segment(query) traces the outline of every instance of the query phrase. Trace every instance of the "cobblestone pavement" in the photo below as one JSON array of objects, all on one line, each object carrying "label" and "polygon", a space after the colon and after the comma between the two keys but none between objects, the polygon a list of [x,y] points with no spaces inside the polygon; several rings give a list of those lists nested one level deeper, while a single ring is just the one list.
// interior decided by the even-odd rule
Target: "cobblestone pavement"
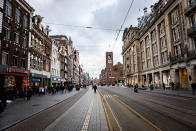
[{"label": "cobblestone pavement", "polygon": [[[100,97],[98,93],[95,94],[91,88],[90,88],[88,92],[76,103],[67,111],[60,117],[54,122],[49,126],[46,129],[46,131],[58,131],[63,130],[76,131],[80,131],[82,128],[85,123],[87,127],[86,128],[87,131],[87,129],[91,131],[107,131],[108,129],[106,120],[103,108],[101,102]],[[92,105],[93,106],[91,111],[89,112],[90,105]],[[86,117],[87,119],[87,115],[91,116],[89,120],[85,119]]]},{"label": "cobblestone pavement", "polygon": [[83,90],[82,88],[79,92],[74,90],[72,92],[68,92],[68,90],[66,93],[62,94],[61,93],[52,95],[51,94],[47,94],[43,96],[35,96],[31,97],[31,100],[27,101],[23,98],[17,99],[15,100],[11,103],[7,105],[7,109],[2,113],[0,115],[0,130],[4,129],[4,128],[8,127],[13,124],[25,119],[32,115],[37,113],[58,103],[78,93],[82,91]]}]

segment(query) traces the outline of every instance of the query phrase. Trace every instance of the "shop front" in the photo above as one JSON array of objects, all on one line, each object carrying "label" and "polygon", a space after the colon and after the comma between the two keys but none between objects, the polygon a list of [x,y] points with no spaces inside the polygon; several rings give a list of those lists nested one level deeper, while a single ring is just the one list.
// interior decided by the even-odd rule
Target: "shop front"
[{"label": "shop front", "polygon": [[1,80],[3,84],[0,88],[7,88],[8,99],[14,99],[16,97],[24,97],[27,90],[29,86],[29,72],[28,70],[12,67],[0,66],[1,70],[0,68],[0,73],[2,80]]},{"label": "shop front", "polygon": [[55,76],[51,76],[51,80],[50,78],[51,85],[56,86],[60,85],[61,83],[61,77]]},{"label": "shop front", "polygon": [[45,78],[47,81],[47,76],[35,73],[30,73],[30,86],[32,87],[33,91],[33,93],[37,94],[39,91],[39,87],[45,87],[46,83],[45,85]]}]

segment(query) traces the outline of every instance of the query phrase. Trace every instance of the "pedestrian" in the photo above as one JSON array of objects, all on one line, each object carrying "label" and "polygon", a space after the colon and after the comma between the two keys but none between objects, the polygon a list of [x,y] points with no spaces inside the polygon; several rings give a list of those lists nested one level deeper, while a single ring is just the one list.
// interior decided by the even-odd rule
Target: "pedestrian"
[{"label": "pedestrian", "polygon": [[163,81],[162,86],[163,90],[165,90],[165,83]]},{"label": "pedestrian", "polygon": [[27,101],[30,100],[30,99],[32,95],[32,89],[29,87],[27,91]]},{"label": "pedestrian", "polygon": [[45,94],[45,90],[42,86],[41,88],[41,94],[44,95]]},{"label": "pedestrian", "polygon": [[94,93],[96,93],[97,85],[96,87],[96,83],[93,87],[94,91]]},{"label": "pedestrian", "polygon": [[194,95],[194,93],[196,90],[196,83],[192,83],[191,85],[192,89],[192,95]]},{"label": "pedestrian", "polygon": [[170,83],[170,85],[172,89],[173,91],[174,89],[174,87],[175,85],[173,81]]},{"label": "pedestrian", "polygon": [[8,88],[5,87],[1,88],[1,101],[4,108],[6,108],[7,102],[7,89]]},{"label": "pedestrian", "polygon": [[42,92],[42,88],[40,86],[39,88],[39,96],[40,96]]}]

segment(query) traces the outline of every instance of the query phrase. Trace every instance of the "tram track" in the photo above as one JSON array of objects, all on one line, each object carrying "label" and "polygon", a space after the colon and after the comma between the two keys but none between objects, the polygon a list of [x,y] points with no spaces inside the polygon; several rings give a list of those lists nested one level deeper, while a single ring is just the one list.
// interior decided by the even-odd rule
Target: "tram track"
[{"label": "tram track", "polygon": [[[133,130],[141,130],[145,129],[150,130],[161,131],[161,129],[159,128],[151,122],[145,118],[136,111],[129,106],[125,103],[119,99],[117,95],[112,95],[108,92],[105,91],[101,89],[100,88],[99,92],[103,100],[103,106],[109,108],[104,110],[108,110],[109,109],[111,111],[105,111],[106,113],[106,117],[109,117],[108,113],[106,112],[112,112],[110,117],[112,117],[114,118],[107,118],[109,125],[111,131],[117,129],[115,129],[111,126],[118,126],[118,130],[126,130],[124,131]],[[134,122],[132,121],[133,124],[128,124],[130,121],[127,120],[134,120]],[[112,124],[114,123],[109,121],[111,120],[114,121],[115,119],[116,123],[117,124]],[[128,122],[124,122],[125,118],[127,121]],[[119,113],[119,108],[122,111],[120,112]]]}]

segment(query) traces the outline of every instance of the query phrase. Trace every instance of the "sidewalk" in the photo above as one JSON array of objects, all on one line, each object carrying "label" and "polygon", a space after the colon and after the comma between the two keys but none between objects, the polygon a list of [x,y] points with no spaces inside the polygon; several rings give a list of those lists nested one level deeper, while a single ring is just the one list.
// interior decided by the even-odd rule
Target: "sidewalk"
[{"label": "sidewalk", "polygon": [[55,121],[44,130],[49,131],[58,131],[62,130],[77,131],[81,131],[81,130],[85,131],[89,130],[90,131],[108,131],[107,121],[106,120],[104,110],[102,106],[101,99],[98,92],[95,94],[92,89],[93,88],[89,88],[88,92],[68,110],[63,114]]},{"label": "sidewalk", "polygon": [[[72,92],[68,92],[68,90],[66,93],[62,94],[59,92],[59,94],[53,94],[55,95],[48,94],[41,96],[34,96],[28,101],[23,98],[19,98],[13,101],[12,103],[8,104],[7,103],[7,108],[4,112],[0,114],[0,130],[4,128],[27,118],[32,115],[37,113],[58,103],[72,96],[79,92],[74,89]],[[82,88],[81,90],[83,90]]]},{"label": "sidewalk", "polygon": [[152,90],[148,89],[147,90],[143,90],[147,92],[157,93],[169,95],[178,96],[185,97],[196,98],[196,91],[194,96],[193,94],[192,96],[192,91],[179,90],[175,90],[167,89],[166,90],[160,89],[156,89]]}]

